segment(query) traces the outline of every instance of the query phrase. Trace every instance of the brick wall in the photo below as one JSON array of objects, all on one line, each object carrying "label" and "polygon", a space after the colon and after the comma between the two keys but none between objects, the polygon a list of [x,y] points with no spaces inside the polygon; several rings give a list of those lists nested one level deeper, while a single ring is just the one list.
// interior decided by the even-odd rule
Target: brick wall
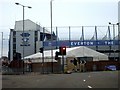
[{"label": "brick wall", "polygon": [[[57,62],[52,62],[54,63],[50,62],[44,62],[44,64],[40,63],[41,62],[36,62],[32,63],[32,72],[38,72],[42,73],[43,72],[47,73],[48,72],[52,72],[52,70],[53,68],[53,72],[56,73],[60,72],[61,70],[61,66],[59,61]],[[26,70],[27,72],[27,63],[25,63]]]}]

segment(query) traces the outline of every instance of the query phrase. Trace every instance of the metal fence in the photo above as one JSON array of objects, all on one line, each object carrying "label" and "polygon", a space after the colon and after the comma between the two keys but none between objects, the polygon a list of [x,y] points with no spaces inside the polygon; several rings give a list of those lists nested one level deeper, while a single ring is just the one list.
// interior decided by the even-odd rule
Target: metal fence
[{"label": "metal fence", "polygon": [[[56,39],[61,40],[92,40],[90,39],[95,40],[97,39],[100,40],[104,39],[111,40],[109,39],[113,40],[119,38],[117,37],[118,33],[118,25],[116,25],[113,29],[113,26],[70,26],[66,27],[68,26],[60,27],[53,27],[52,30],[53,32],[51,33],[54,33],[58,38]],[[44,27],[48,30],[50,30],[50,27]]]}]

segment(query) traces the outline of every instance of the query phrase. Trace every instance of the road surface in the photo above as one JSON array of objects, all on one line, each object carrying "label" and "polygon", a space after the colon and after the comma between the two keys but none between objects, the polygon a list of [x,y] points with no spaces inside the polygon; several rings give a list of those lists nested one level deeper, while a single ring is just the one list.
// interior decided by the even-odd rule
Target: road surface
[{"label": "road surface", "polygon": [[3,75],[2,78],[2,87],[5,88],[118,88],[118,75],[119,77],[118,71],[103,71],[101,72],[90,72],[80,73],[64,74],[44,74],[46,75],[40,74],[33,74],[17,75]]}]

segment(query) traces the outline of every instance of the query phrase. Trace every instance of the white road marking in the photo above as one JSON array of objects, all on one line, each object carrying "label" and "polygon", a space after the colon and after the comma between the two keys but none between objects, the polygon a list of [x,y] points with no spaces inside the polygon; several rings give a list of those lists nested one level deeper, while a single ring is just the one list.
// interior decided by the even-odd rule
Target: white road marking
[{"label": "white road marking", "polygon": [[90,86],[88,86],[88,88],[93,88]]},{"label": "white road marking", "polygon": [[83,81],[85,82],[87,80],[84,79]]}]

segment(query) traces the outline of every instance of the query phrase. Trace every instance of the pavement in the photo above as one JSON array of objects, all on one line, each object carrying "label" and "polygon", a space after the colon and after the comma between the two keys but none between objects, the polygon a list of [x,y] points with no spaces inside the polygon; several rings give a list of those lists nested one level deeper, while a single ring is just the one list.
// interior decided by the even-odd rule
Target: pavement
[{"label": "pavement", "polygon": [[43,74],[45,75],[41,74],[38,73],[36,74],[37,73],[33,74],[35,73],[20,75],[2,75],[2,88],[118,88],[118,83],[119,85],[118,78],[118,77],[120,73],[119,73],[120,71],[102,71],[100,72],[90,72],[80,73],[64,74]]}]

